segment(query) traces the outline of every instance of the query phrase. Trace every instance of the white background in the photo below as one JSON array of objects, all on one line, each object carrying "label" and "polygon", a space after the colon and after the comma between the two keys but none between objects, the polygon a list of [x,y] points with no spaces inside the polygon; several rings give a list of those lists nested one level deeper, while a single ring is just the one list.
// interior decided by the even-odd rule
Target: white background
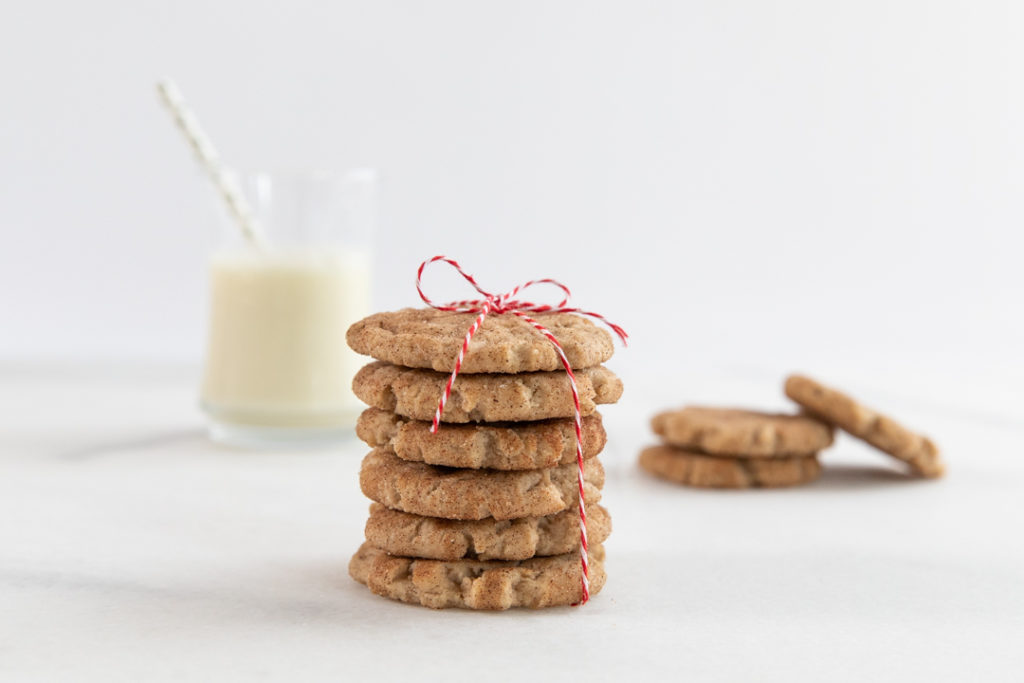
[{"label": "white background", "polygon": [[[1024,155],[1023,7],[1012,2],[714,2],[289,2],[7,3],[0,26],[3,103],[0,156],[0,356],[200,359],[204,334],[205,252],[217,227],[216,200],[157,101],[152,84],[161,76],[174,76],[227,159],[244,168],[333,170],[374,165],[382,177],[376,304],[383,309],[416,303],[411,277],[420,260],[441,251],[455,257],[496,290],[536,276],[557,276],[575,288],[578,302],[623,323],[635,338],[623,369],[745,364],[787,369],[859,363],[865,371],[908,363],[1004,375],[1024,341],[1022,242]],[[438,296],[458,296],[453,281],[438,280]]]},{"label": "white background", "polygon": [[[0,518],[0,674],[23,680],[388,677],[564,676],[582,652],[588,680],[646,672],[692,680],[1020,680],[1024,558],[1020,542],[1024,385],[1021,251],[1024,177],[1024,5],[1008,2],[227,2],[4,3],[0,16]],[[633,341],[610,362],[627,384],[622,405],[608,410],[607,503],[617,525],[609,547],[609,586],[586,610],[483,617],[406,608],[375,598],[345,577],[344,564],[361,537],[365,503],[354,486],[359,453],[244,457],[206,444],[194,400],[205,325],[205,254],[218,227],[217,201],[155,97],[153,83],[173,75],[227,159],[243,168],[281,170],[377,167],[383,181],[374,295],[378,309],[416,304],[413,273],[421,259],[444,251],[499,291],[531,277],[556,276],[574,288],[577,302],[625,325]],[[943,482],[912,482],[850,438],[831,449],[822,481],[801,490],[738,495],[688,491],[643,478],[633,464],[652,411],[689,400],[784,408],[778,385],[796,368],[835,381],[936,437],[951,466]],[[462,297],[454,278],[430,280],[439,298]]]}]

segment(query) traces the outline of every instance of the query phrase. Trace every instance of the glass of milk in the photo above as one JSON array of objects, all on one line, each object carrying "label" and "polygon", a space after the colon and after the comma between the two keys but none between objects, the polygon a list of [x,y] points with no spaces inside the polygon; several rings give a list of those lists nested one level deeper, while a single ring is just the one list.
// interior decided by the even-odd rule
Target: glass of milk
[{"label": "glass of milk", "polygon": [[361,170],[339,175],[257,173],[240,175],[240,183],[257,219],[262,240],[258,247],[245,241],[236,225],[225,219],[224,240],[209,262],[210,295],[209,334],[201,402],[209,422],[209,434],[214,441],[242,447],[279,448],[326,445],[349,437],[360,406],[350,389],[352,377],[363,362],[345,343],[346,328],[369,313],[375,178],[371,170]]}]

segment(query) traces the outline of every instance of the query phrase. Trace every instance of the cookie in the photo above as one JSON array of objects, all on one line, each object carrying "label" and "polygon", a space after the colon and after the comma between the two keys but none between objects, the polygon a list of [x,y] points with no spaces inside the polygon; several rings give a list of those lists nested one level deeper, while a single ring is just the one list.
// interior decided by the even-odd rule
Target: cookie
[{"label": "cookie", "polygon": [[829,425],[808,416],[772,414],[746,410],[690,406],[679,410],[666,412],[655,416],[651,422],[652,429],[669,444],[710,454],[720,454],[741,457],[766,457],[811,455],[831,445],[833,441],[833,430]]},{"label": "cookie", "polygon": [[924,477],[933,478],[943,476],[945,468],[936,445],[928,438],[907,429],[890,418],[860,404],[848,395],[803,376],[793,375],[788,378],[785,384],[785,392],[787,396],[811,413],[835,425],[886,453],[909,464],[912,469]]},{"label": "cookie", "polygon": [[[373,503],[365,529],[366,540],[374,546],[394,555],[441,560],[473,559],[480,560],[522,560],[537,556],[548,556],[571,552],[579,548],[580,540],[579,516],[577,507],[548,516],[499,521],[492,519],[465,521],[425,517],[389,509],[378,503]],[[586,508],[588,539],[590,546],[604,542],[611,533],[611,518],[601,505],[591,505]]]},{"label": "cookie", "polygon": [[[432,308],[408,309],[374,314],[352,325],[345,336],[349,345],[356,352],[397,365],[451,373],[467,332],[475,321],[477,314],[442,311]],[[497,315],[491,314],[474,335],[461,367],[460,373],[513,373],[560,370],[563,366],[554,345],[524,320],[509,314]],[[573,369],[595,366],[607,361],[614,351],[611,335],[586,318],[568,313],[532,315],[558,339]]]},{"label": "cookie", "polygon": [[661,478],[678,483],[703,488],[723,488],[738,489],[760,487],[771,488],[789,486],[811,482],[819,476],[821,468],[816,456],[760,458],[737,458],[697,453],[666,445],[647,447],[641,453],[638,461],[641,468]]},{"label": "cookie", "polygon": [[[376,448],[364,458],[360,472],[360,487],[367,497],[390,508],[428,517],[468,520],[479,520],[491,517],[498,520],[551,515],[575,506],[578,499],[577,467],[575,463],[546,469],[513,471],[454,469],[403,460],[382,448]],[[604,470],[597,457],[584,461],[585,503],[598,503],[604,483]]]},{"label": "cookie", "polygon": [[[462,560],[443,561],[393,556],[365,542],[349,562],[349,573],[357,581],[366,585],[375,594],[395,600],[439,609],[452,607],[485,610],[503,610],[515,607],[538,608],[577,604],[582,597],[580,556],[577,552],[513,562]],[[603,545],[590,545],[589,562],[590,595],[597,595],[606,581]]]},{"label": "cookie", "polygon": [[[519,373],[515,375],[488,374],[460,375],[454,385],[443,414],[443,421],[452,423],[522,421],[573,417],[575,413],[569,380],[565,371]],[[449,375],[429,370],[406,368],[379,361],[364,366],[355,376],[352,387],[357,397],[368,405],[418,420],[432,421]],[[575,373],[580,399],[581,415],[591,415],[598,404],[614,403],[621,397],[622,381],[603,366],[580,369]]]},{"label": "cookie", "polygon": [[[446,425],[434,434],[430,433],[431,422],[411,420],[384,410],[369,408],[361,414],[356,426],[356,434],[369,445],[387,447],[402,459],[443,466],[475,469],[486,468],[505,470],[537,469],[576,462],[574,421],[570,418],[524,423]],[[584,459],[596,456],[604,447],[607,439],[600,414],[595,413],[582,419],[582,442]]]}]

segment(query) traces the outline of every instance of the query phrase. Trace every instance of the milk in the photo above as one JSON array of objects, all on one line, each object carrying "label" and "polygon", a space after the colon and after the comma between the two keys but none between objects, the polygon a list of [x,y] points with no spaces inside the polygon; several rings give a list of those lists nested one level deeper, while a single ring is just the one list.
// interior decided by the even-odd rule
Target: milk
[{"label": "milk", "polygon": [[363,362],[345,343],[346,329],[369,312],[370,258],[364,253],[327,248],[295,249],[263,253],[252,249],[218,254],[210,262],[211,299],[207,361],[202,391],[203,407],[216,423],[286,430],[326,430],[350,427],[360,406],[350,390],[352,378]]}]

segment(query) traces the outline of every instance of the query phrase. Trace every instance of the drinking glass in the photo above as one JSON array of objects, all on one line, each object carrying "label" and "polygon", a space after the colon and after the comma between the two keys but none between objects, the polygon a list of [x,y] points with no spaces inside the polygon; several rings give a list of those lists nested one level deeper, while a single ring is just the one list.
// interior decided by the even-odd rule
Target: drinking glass
[{"label": "drinking glass", "polygon": [[248,243],[225,214],[222,240],[209,262],[210,302],[207,352],[200,400],[214,441],[242,447],[272,448],[326,445],[349,437],[360,407],[351,390],[351,381],[362,362],[344,341],[347,327],[369,313],[375,180],[372,170],[358,170],[340,174],[283,174],[253,173],[237,175],[241,189],[250,203],[259,229],[259,244]]}]

